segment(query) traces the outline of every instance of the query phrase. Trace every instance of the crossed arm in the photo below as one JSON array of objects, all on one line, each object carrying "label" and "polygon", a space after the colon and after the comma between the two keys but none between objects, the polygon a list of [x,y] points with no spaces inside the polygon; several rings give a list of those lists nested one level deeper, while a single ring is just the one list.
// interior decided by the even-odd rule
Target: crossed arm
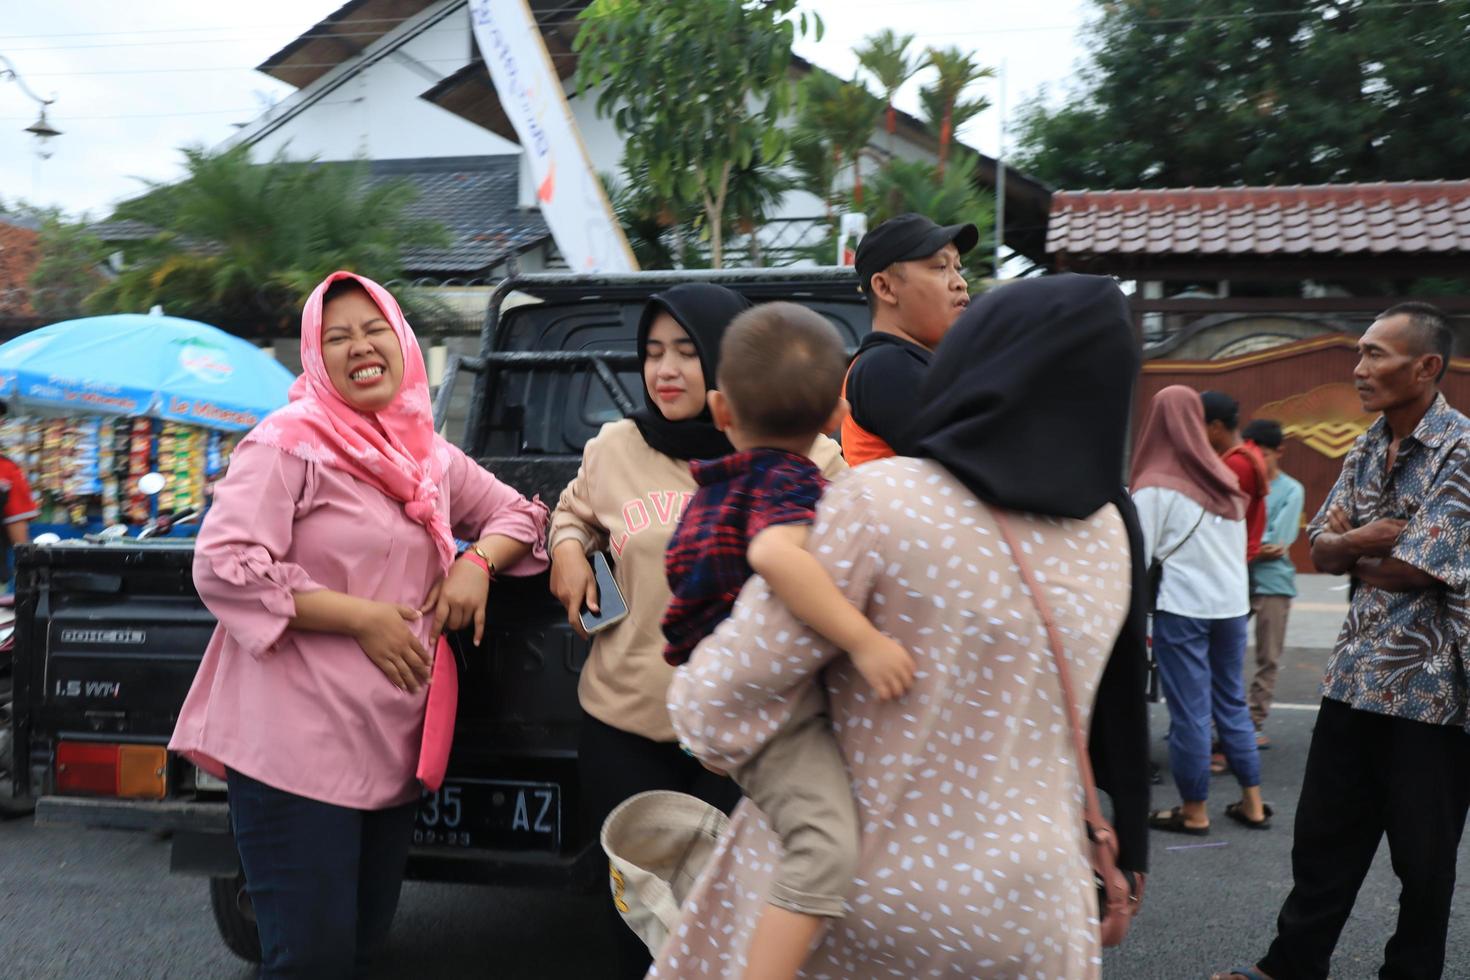
[{"label": "crossed arm", "polygon": [[1418,568],[1390,555],[1406,524],[1403,520],[1384,518],[1354,529],[1344,509],[1334,505],[1329,512],[1327,526],[1313,541],[1311,551],[1314,564],[1320,571],[1330,574],[1350,574],[1366,584],[1389,591],[1402,592],[1441,587],[1444,583]]}]

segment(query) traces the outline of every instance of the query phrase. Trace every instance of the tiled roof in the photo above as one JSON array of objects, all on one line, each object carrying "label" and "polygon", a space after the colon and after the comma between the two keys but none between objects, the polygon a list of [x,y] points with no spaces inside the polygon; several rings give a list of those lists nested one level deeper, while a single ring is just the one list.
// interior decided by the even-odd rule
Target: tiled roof
[{"label": "tiled roof", "polygon": [[512,255],[539,244],[551,236],[540,212],[519,207],[519,155],[372,161],[369,168],[374,180],[404,180],[415,186],[420,194],[410,209],[411,217],[439,222],[448,228],[452,241],[448,248],[412,249],[404,252],[403,265],[410,274],[422,275],[482,274]]},{"label": "tiled roof", "polygon": [[[519,157],[514,155],[485,156],[371,161],[369,165],[370,181],[402,180],[414,186],[419,194],[406,211],[409,219],[434,221],[447,227],[450,243],[446,248],[405,249],[402,257],[405,273],[410,276],[444,277],[484,275],[509,256],[532,248],[551,236],[540,211],[519,208]],[[137,220],[114,220],[92,225],[90,230],[107,242],[145,241],[158,233],[158,228]],[[186,242],[205,254],[219,249],[211,242]]]},{"label": "tiled roof", "polygon": [[1470,180],[1301,186],[1054,192],[1045,249],[1050,255],[1274,255],[1435,254],[1470,252]]},{"label": "tiled roof", "polygon": [[88,227],[88,231],[106,243],[117,243],[139,241],[146,241],[159,234],[160,228],[145,222],[133,219],[113,219],[95,223]]}]

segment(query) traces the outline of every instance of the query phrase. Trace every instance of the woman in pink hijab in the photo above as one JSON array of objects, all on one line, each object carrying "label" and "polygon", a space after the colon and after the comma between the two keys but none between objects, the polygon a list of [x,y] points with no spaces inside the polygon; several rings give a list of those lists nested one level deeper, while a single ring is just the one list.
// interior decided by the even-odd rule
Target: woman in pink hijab
[{"label": "woman in pink hijab", "polygon": [[[177,723],[170,747],[229,784],[231,822],[262,941],[261,977],[339,977],[361,972],[383,940],[396,908],[420,787],[416,777],[432,658],[440,630],[473,626],[477,644],[482,636],[487,595],[497,574],[532,574],[545,569],[546,509],[498,481],[434,432],[426,372],[419,346],[392,295],[376,283],[348,272],[335,272],[310,295],[302,315],[302,371],[287,406],[269,416],[238,446],[197,542],[193,575],[199,594],[219,623]],[[456,537],[477,542],[456,557]]]},{"label": "woman in pink hijab", "polygon": [[1234,475],[1208,443],[1201,394],[1186,386],[1169,386],[1156,393],[1134,451],[1129,485],[1142,526],[1146,566],[1161,568],[1153,620],[1153,650],[1171,716],[1168,742],[1171,771],[1182,798],[1182,804],[1150,814],[1152,829],[1200,837],[1209,834],[1210,728],[1212,717],[1225,754],[1242,790],[1242,799],[1225,807],[1224,816],[1255,830],[1269,827],[1272,810],[1261,799],[1261,768],[1242,680],[1249,602],[1245,546],[1245,498]]}]

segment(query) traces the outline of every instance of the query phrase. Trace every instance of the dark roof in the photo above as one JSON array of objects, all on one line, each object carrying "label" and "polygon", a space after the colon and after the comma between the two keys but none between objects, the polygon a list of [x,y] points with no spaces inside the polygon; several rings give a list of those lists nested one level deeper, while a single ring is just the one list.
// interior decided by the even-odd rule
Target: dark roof
[{"label": "dark roof", "polygon": [[132,219],[112,219],[107,221],[92,223],[87,230],[105,243],[114,243],[144,241],[148,240],[159,234],[160,230],[157,226],[141,221]]},{"label": "dark roof", "polygon": [[[401,259],[406,274],[415,277],[471,277],[486,274],[510,256],[534,247],[551,236],[539,211],[519,208],[519,155],[496,155],[371,161],[368,178],[373,181],[402,180],[419,192],[406,211],[407,218],[437,222],[447,228],[451,244],[444,248],[405,249]],[[89,230],[105,242],[147,241],[159,233],[158,227],[131,219],[106,221],[90,226]],[[205,253],[219,250],[216,243],[184,240],[186,246]]]},{"label": "dark roof", "polygon": [[423,276],[448,276],[486,273],[510,256],[538,245],[550,236],[541,212],[519,207],[520,155],[485,156],[372,161],[369,169],[374,180],[405,180],[420,192],[409,213],[412,218],[440,222],[448,228],[453,243],[447,248],[405,250],[402,263],[409,274]]},{"label": "dark roof", "polygon": [[435,0],[350,0],[257,66],[257,70],[300,89],[324,75],[339,63],[359,54],[372,43],[397,28],[404,19],[417,15],[432,4]]},{"label": "dark roof", "polygon": [[1053,256],[1363,256],[1389,253],[1429,255],[1470,252],[1470,180],[1301,186],[1099,191],[1058,191],[1053,194],[1045,249]]},{"label": "dark roof", "polygon": [[[299,88],[305,87],[348,59],[359,55],[369,46],[434,5],[438,0],[350,0],[257,66],[257,70]],[[568,38],[575,34],[574,18],[591,0],[529,0],[532,12],[546,36],[558,29],[569,31]],[[468,17],[468,10],[447,10],[444,15]]]}]

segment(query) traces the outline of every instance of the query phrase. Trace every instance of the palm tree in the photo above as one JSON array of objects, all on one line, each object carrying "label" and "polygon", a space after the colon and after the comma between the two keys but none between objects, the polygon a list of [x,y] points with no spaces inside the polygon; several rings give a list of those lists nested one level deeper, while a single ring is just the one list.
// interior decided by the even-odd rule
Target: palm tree
[{"label": "palm tree", "polygon": [[877,99],[857,80],[845,82],[827,72],[815,68],[803,83],[803,102],[799,125],[805,130],[819,134],[832,151],[835,168],[840,172],[844,160],[852,162],[854,178],[854,201],[861,205],[863,193],[861,166],[862,152],[871,141],[883,103]]},{"label": "palm tree", "polygon": [[[942,224],[969,222],[978,225],[983,240],[993,226],[994,208],[992,195],[980,189],[974,176],[979,163],[974,155],[963,155],[941,176],[936,177],[935,169],[925,161],[892,160],[874,179],[868,205],[864,209],[871,227],[901,213],[912,212],[923,214]],[[983,249],[972,249],[965,257],[965,266],[970,278],[977,279],[991,272],[990,255]]]},{"label": "palm tree", "polygon": [[908,57],[908,48],[915,38],[913,34],[897,35],[892,29],[885,29],[870,38],[856,52],[861,66],[870,73],[883,91],[885,103],[885,127],[891,152],[896,134],[897,121],[894,98],[903,85],[922,67],[921,59]]},{"label": "palm tree", "polygon": [[[994,70],[980,66],[972,56],[955,47],[943,49],[929,48],[927,65],[935,68],[938,76],[932,88],[933,94],[925,103],[930,112],[930,123],[938,128],[939,135],[939,174],[943,175],[947,166],[950,146],[957,128],[956,111],[966,90],[975,82],[994,77]],[[978,99],[965,106],[972,116],[988,105],[988,100]],[[937,117],[932,113],[937,109],[939,113]]]},{"label": "palm tree", "polygon": [[[983,95],[972,99],[958,99],[949,110],[951,121],[951,143],[956,141],[954,135],[971,119],[990,108],[991,101]],[[920,89],[919,97],[924,114],[928,119],[943,121],[945,108],[941,95],[936,86],[925,86]],[[936,124],[935,129],[941,128]]]},{"label": "palm tree", "polygon": [[[402,250],[414,247],[447,245],[447,235],[440,224],[409,219],[407,209],[417,192],[405,182],[370,182],[364,163],[291,162],[282,153],[262,164],[253,164],[244,146],[216,153],[197,148],[185,149],[187,177],[176,185],[151,184],[149,192],[116,208],[115,218],[141,220],[159,231],[127,256],[129,263],[117,278],[87,299],[91,312],[136,311],[160,303],[171,312],[229,326],[287,332],[295,322],[304,299],[329,272],[343,267],[384,282],[400,276]],[[406,311],[414,305],[414,297],[404,296]]]},{"label": "palm tree", "polygon": [[757,152],[748,166],[737,166],[732,170],[725,202],[726,224],[747,237],[749,244],[750,266],[759,268],[764,264],[759,233],[786,194],[796,183],[779,168],[767,164]]}]

